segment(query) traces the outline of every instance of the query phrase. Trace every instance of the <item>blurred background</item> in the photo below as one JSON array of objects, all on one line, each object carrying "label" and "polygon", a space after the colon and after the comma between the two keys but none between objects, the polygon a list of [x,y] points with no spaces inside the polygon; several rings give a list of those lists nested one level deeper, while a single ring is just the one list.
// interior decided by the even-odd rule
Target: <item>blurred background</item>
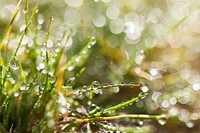
[{"label": "blurred background", "polygon": [[[198,98],[200,95],[200,9],[200,1],[194,0],[55,0],[39,0],[39,12],[35,21],[32,27],[37,26],[38,31],[36,43],[41,46],[44,40],[49,20],[53,15],[54,19],[50,32],[50,39],[48,40],[49,48],[56,47],[58,44],[54,40],[61,36],[65,30],[70,36],[66,46],[66,60],[68,60],[85,46],[89,38],[94,36],[97,40],[97,44],[91,54],[89,59],[85,65],[86,70],[75,86],[87,85],[94,81],[98,81],[102,84],[107,83],[140,83],[145,85],[141,88],[132,89],[128,88],[116,88],[112,91],[116,93],[109,100],[118,103],[121,101],[129,99],[134,96],[137,96],[140,91],[149,93],[148,97],[138,102],[134,107],[128,107],[125,111],[129,113],[167,114],[168,118],[166,121],[156,122],[143,121],[140,125],[153,123],[154,132],[163,133],[173,132],[182,133],[190,132],[195,133],[199,133],[200,103]],[[0,0],[0,35],[2,35],[5,28],[10,21],[18,0]],[[26,1],[22,1],[21,8],[15,20],[11,36],[16,37],[25,27],[24,10]],[[29,47],[33,47],[34,37],[34,31],[29,31],[30,36],[23,39],[22,46],[17,54],[22,57],[27,43]],[[72,67],[70,71],[65,74],[66,79],[73,77],[76,70]],[[11,50],[16,48],[17,39],[12,39],[8,46]],[[31,0],[29,6],[30,13],[37,1]],[[23,63],[27,65],[27,61]]]}]

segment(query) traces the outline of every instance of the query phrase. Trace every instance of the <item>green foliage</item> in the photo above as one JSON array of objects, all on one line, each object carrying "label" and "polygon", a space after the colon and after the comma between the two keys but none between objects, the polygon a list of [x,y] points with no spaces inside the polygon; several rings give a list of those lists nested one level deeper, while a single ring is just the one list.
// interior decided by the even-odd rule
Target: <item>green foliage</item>
[{"label": "green foliage", "polygon": [[[86,65],[96,45],[96,41],[95,37],[91,37],[86,45],[77,54],[73,56],[66,62],[64,59],[67,55],[66,45],[69,40],[70,33],[64,32],[61,38],[57,37],[50,37],[51,32],[50,29],[53,18],[51,18],[47,27],[46,35],[43,41],[44,45],[40,46],[35,40],[32,47],[28,47],[26,43],[24,52],[22,55],[18,55],[19,50],[25,37],[30,36],[34,33],[36,38],[38,29],[35,27],[31,28],[31,23],[38,17],[38,6],[36,5],[33,9],[29,20],[28,17],[28,7],[26,4],[26,16],[25,18],[26,26],[19,37],[19,40],[15,49],[11,49],[11,54],[6,50],[9,50],[4,42],[7,42],[15,38],[9,37],[10,32],[21,2],[20,0],[12,19],[1,38],[1,56],[0,96],[0,132],[16,132],[20,133],[29,132],[71,132],[75,131],[79,132],[108,131],[135,132],[150,132],[154,129],[151,126],[143,127],[132,126],[132,127],[126,125],[123,119],[148,119],[162,120],[167,117],[163,115],[131,114],[127,114],[124,110],[125,115],[120,115],[124,108],[128,106],[131,106],[140,100],[146,97],[147,93],[135,94],[138,96],[131,96],[131,99],[124,102],[123,100],[113,106],[105,102],[107,107],[99,105],[97,107],[98,99],[96,98],[103,97],[105,98],[114,95],[113,89],[120,88],[138,89],[144,85],[129,83],[110,84],[102,85],[98,82],[94,81],[89,85],[79,86],[78,81],[84,73],[87,68]],[[48,43],[51,38],[55,44],[56,43],[60,42],[57,40],[64,41],[55,52],[56,46],[51,49]],[[66,75],[73,71],[74,76],[69,77]],[[8,61],[6,57],[11,57]],[[28,63],[24,60],[29,60],[29,63]],[[117,122],[109,122],[114,120]],[[117,111],[122,109],[122,111]]]}]

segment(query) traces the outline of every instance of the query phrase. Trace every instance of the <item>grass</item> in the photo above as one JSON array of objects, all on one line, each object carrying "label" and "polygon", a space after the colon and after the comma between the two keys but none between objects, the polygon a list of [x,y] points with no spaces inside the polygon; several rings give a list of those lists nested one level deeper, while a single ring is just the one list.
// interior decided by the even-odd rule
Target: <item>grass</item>
[{"label": "grass", "polygon": [[[57,37],[53,38],[50,37],[51,31],[51,24],[54,17],[50,18],[47,28],[46,35],[43,41],[43,45],[38,45],[36,41],[35,41],[31,48],[26,44],[22,44],[24,37],[31,37],[29,33],[35,33],[33,40],[37,40],[37,35],[38,31],[37,26],[29,27],[37,19],[38,9],[37,5],[29,12],[28,0],[26,0],[25,15],[25,23],[26,27],[19,36],[11,37],[10,35],[15,18],[19,10],[21,1],[17,5],[12,18],[10,22],[5,30],[0,42],[1,48],[0,69],[1,67],[0,84],[0,131],[3,132],[55,132],[71,132],[75,131],[80,132],[111,131],[134,132],[152,132],[153,130],[151,126],[145,126],[139,127],[133,124],[133,125],[126,126],[124,119],[144,120],[142,119],[162,120],[167,119],[165,115],[132,114],[123,113],[123,108],[131,106],[148,95],[147,93],[136,94],[139,96],[133,96],[130,100],[122,101],[114,105],[111,103],[107,103],[107,108],[97,104],[97,97],[109,96],[114,93],[112,91],[115,87],[137,88],[144,86],[140,84],[129,83],[109,84],[101,85],[99,82],[95,81],[88,85],[81,86],[77,86],[77,82],[86,69],[85,65],[88,61],[94,48],[98,43],[95,37],[91,37],[86,45],[75,55],[66,62],[65,60],[66,52],[65,48],[71,33],[64,32],[61,38]],[[18,39],[17,47],[14,49],[8,49],[9,42],[13,39]],[[61,42],[62,45],[49,48],[48,41],[53,39],[54,44],[55,43]],[[73,71],[75,76],[66,79],[66,73],[69,73]],[[18,55],[19,50],[22,46],[26,48],[22,54]],[[27,16],[31,13],[31,17]],[[117,111],[121,109],[122,111]]]}]

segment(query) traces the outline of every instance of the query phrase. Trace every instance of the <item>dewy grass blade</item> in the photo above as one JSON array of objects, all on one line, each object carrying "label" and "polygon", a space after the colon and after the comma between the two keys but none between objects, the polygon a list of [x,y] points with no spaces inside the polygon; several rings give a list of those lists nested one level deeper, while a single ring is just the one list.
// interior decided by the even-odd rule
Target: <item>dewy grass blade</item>
[{"label": "dewy grass blade", "polygon": [[[8,39],[10,33],[12,28],[13,23],[19,11],[19,7],[21,3],[21,0],[19,0],[19,1],[13,13],[13,14],[12,18],[10,22],[5,30],[1,40],[0,41],[0,45],[2,45],[2,42],[7,38]],[[0,46],[0,50],[1,48],[3,46]]]},{"label": "dewy grass blade", "polygon": [[[27,28],[28,22],[28,18],[29,10],[28,12],[29,6],[28,2],[29,4],[29,0],[26,0],[25,14],[25,18],[26,26]],[[25,29],[26,34],[27,33],[27,29]]]},{"label": "dewy grass blade", "polygon": [[[25,30],[24,30],[18,43],[17,47],[12,56],[7,67],[6,68],[5,74],[3,76],[3,82],[2,80],[3,84],[2,82],[3,86],[4,86],[5,81],[7,77],[7,75],[9,71],[11,64],[16,56],[19,49],[21,45],[23,39],[26,33]],[[33,12],[28,22],[26,29],[28,28],[32,21],[34,16],[38,9],[38,6],[36,5],[33,10]]]},{"label": "dewy grass blade", "polygon": [[76,65],[76,61],[75,60],[80,57],[81,58],[80,61],[81,59],[84,63],[84,59],[85,61],[87,57],[84,57],[83,55],[88,53],[90,48],[96,43],[96,39],[93,37],[91,38],[90,39],[90,40],[86,46],[75,56],[67,63],[64,69],[64,71],[69,70],[69,71],[73,70]]},{"label": "dewy grass blade", "polygon": [[89,117],[98,117],[104,114],[105,114],[109,113],[118,109],[120,109],[126,106],[128,106],[143,98],[149,94],[147,93],[145,93],[137,97],[133,98],[132,99],[125,102],[123,102],[114,106],[108,108],[103,110],[102,111],[95,114]]}]

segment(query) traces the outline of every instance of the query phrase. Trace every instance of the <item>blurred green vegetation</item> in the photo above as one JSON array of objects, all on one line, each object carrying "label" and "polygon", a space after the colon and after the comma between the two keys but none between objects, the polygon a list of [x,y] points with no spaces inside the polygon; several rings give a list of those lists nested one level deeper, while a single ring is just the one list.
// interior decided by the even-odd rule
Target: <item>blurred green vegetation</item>
[{"label": "blurred green vegetation", "polygon": [[[200,2],[195,0],[119,0],[30,0],[32,1],[24,0],[20,1],[16,0],[0,0],[0,49],[1,53],[0,60],[1,79],[0,98],[0,132],[72,132],[75,130],[78,132],[106,132],[110,131],[133,132],[147,132],[164,133],[171,132],[196,133],[200,131],[198,126],[200,117],[199,110],[200,109],[198,97],[200,94],[199,52],[200,53],[199,35],[200,31]],[[115,121],[103,120],[106,116],[111,117]],[[119,119],[113,116],[123,116]],[[141,96],[148,94],[144,99]],[[135,118],[134,114],[140,114]],[[97,117],[103,117],[100,121]],[[38,3],[38,7],[34,6]],[[82,123],[81,120],[86,121]]]}]

